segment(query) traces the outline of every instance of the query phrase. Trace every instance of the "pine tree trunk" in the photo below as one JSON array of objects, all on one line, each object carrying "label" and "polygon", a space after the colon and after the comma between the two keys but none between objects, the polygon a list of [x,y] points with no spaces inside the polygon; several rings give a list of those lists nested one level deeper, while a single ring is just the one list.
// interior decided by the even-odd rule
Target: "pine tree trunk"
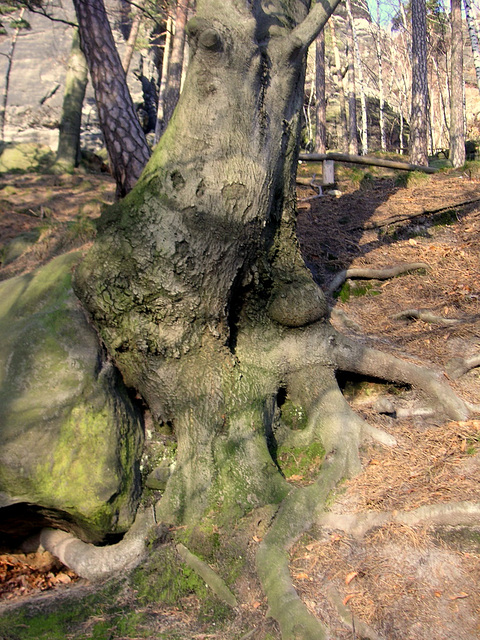
[{"label": "pine tree trunk", "polygon": [[316,119],[315,146],[316,153],[324,153],[326,150],[326,102],[325,79],[325,35],[323,30],[318,36],[315,42],[316,64],[315,86],[316,94],[316,107],[315,111]]},{"label": "pine tree trunk", "polygon": [[368,125],[366,99],[365,94],[364,85],[363,70],[355,24],[351,7],[351,0],[346,0],[347,13],[350,24],[350,28],[352,36],[354,56],[355,58],[355,79],[358,79],[358,86],[360,94],[361,114],[362,129],[361,131],[362,155],[366,155],[368,152]]},{"label": "pine tree trunk", "polygon": [[80,46],[80,41],[78,30],[74,29],[65,84],[65,88],[59,132],[59,139],[56,160],[56,167],[70,172],[78,163],[80,151],[80,135],[83,103],[88,79],[88,71],[86,59]]},{"label": "pine tree trunk", "polygon": [[426,5],[425,0],[412,0],[412,101],[410,127],[410,160],[411,164],[428,165],[428,87],[426,41]]},{"label": "pine tree trunk", "polygon": [[470,41],[471,45],[478,88],[480,92],[480,51],[477,27],[471,4],[471,0],[464,0],[464,6]]},{"label": "pine tree trunk", "polygon": [[465,164],[465,127],[464,104],[463,57],[463,40],[462,27],[461,0],[451,0],[451,88],[450,123],[450,159],[455,169]]},{"label": "pine tree trunk", "polygon": [[150,153],[144,134],[137,117],[126,81],[125,73],[122,67],[102,0],[73,0],[78,20],[82,48],[86,57],[94,90],[100,123],[111,165],[112,172],[117,184],[117,197],[122,197],[130,191],[138,179],[149,158]]}]

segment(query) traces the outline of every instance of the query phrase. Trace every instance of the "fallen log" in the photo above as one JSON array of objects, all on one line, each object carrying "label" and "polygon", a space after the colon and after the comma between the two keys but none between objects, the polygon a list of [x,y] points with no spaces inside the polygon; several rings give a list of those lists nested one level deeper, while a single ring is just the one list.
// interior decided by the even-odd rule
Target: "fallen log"
[{"label": "fallen log", "polygon": [[299,160],[304,161],[319,161],[332,160],[342,162],[360,164],[371,166],[375,166],[410,171],[418,171],[432,174],[438,172],[437,168],[391,160],[367,156],[361,156],[336,152],[330,152],[323,154],[318,153],[308,154],[299,154]]}]

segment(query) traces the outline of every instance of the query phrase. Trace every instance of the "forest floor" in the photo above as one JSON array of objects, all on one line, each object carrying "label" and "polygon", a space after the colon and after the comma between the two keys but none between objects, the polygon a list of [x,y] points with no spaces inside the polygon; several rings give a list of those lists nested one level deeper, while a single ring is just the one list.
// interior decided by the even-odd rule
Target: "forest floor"
[{"label": "forest floor", "polygon": [[[332,517],[369,512],[388,514],[384,522],[359,535],[330,524],[316,525],[297,542],[291,553],[291,570],[295,586],[308,608],[328,625],[335,640],[362,638],[397,640],[470,640],[480,637],[480,531],[430,525],[427,520],[404,524],[395,515],[439,503],[480,502],[480,419],[441,422],[422,413],[422,402],[413,389],[353,378],[341,380],[347,400],[368,422],[393,434],[398,444],[392,448],[368,442],[362,449],[362,473],[342,484],[329,508]],[[406,359],[448,372],[452,358],[476,356],[480,351],[480,168],[474,165],[467,171],[442,172],[433,176],[391,173],[385,170],[341,169],[338,173],[338,192],[319,195],[317,187],[299,186],[298,234],[306,260],[318,283],[327,290],[338,272],[353,268],[381,269],[407,263],[424,263],[424,267],[387,280],[348,278],[331,293],[332,323],[342,332]],[[263,640],[280,638],[275,623],[267,618],[267,606],[255,577],[254,556],[268,514],[253,514],[250,523],[229,534],[231,548],[245,555],[252,566],[234,586],[241,604],[237,610],[220,612],[211,603],[205,606],[196,593],[179,592],[177,601],[164,604],[142,600],[142,582],[125,582],[115,593],[108,606],[92,599],[95,588],[49,560],[11,554],[0,556],[0,639],[5,640],[36,638],[160,638],[232,640]],[[0,176],[0,280],[29,271],[57,254],[88,243],[95,233],[92,221],[113,198],[114,184],[106,175],[43,176],[31,174]],[[462,398],[472,403],[480,402],[480,369],[476,367],[458,378],[450,375],[450,383]],[[70,603],[82,598],[83,620],[71,616],[79,608]],[[299,176],[311,176],[317,168],[301,164]],[[289,480],[300,485],[309,480],[297,471]],[[413,407],[419,407],[418,415],[401,416]],[[204,541],[189,541],[200,550]],[[60,598],[70,604],[61,610]]]}]

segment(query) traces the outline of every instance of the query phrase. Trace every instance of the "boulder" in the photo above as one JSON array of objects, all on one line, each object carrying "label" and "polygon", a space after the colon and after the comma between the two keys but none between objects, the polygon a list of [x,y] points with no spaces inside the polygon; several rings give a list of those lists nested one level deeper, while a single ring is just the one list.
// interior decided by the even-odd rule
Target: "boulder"
[{"label": "boulder", "polygon": [[119,534],[127,530],[133,521],[140,495],[139,462],[143,445],[143,425],[141,416],[130,399],[119,374],[102,349],[98,339],[71,287],[71,271],[80,258],[80,253],[69,253],[56,258],[35,272],[0,282],[0,451],[0,531],[5,535],[28,536],[43,526],[55,526],[71,531],[86,541],[99,542],[110,534]]}]

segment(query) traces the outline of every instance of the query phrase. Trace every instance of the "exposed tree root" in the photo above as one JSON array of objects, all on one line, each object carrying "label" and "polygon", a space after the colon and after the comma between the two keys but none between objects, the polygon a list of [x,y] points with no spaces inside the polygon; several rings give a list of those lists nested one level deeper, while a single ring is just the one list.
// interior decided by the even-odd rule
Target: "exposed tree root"
[{"label": "exposed tree root", "polygon": [[371,627],[361,620],[353,617],[351,610],[343,603],[340,593],[332,586],[327,588],[327,597],[330,602],[335,608],[339,617],[345,626],[351,629],[354,638],[359,637],[365,640],[383,640],[384,637],[376,633]]},{"label": "exposed tree root", "polygon": [[193,554],[182,544],[177,544],[176,547],[177,552],[183,561],[200,576],[218,597],[221,600],[233,608],[237,606],[237,600],[220,576],[216,573],[204,562],[197,556]]},{"label": "exposed tree root", "polygon": [[379,512],[374,511],[346,514],[323,513],[317,520],[317,524],[330,528],[341,530],[357,538],[361,538],[373,528],[383,526],[388,523],[402,524],[412,526],[424,523],[433,525],[466,526],[478,525],[480,517],[480,503],[466,501],[462,502],[441,503],[429,505],[424,505],[416,509],[404,512],[392,511]]},{"label": "exposed tree root", "polygon": [[330,283],[327,292],[330,294],[337,290],[345,281],[348,278],[374,279],[383,280],[389,279],[413,271],[420,269],[427,269],[430,267],[425,263],[406,263],[382,269],[360,268],[352,268],[339,272]]},{"label": "exposed tree root", "polygon": [[392,316],[394,320],[410,319],[418,319],[423,321],[423,322],[448,326],[454,325],[462,322],[460,319],[446,318],[438,316],[427,310],[419,309],[408,309]]},{"label": "exposed tree root", "polygon": [[148,510],[138,513],[134,523],[122,541],[114,545],[99,547],[83,542],[70,533],[56,529],[46,528],[41,531],[40,538],[40,543],[43,548],[51,553],[81,577],[93,581],[105,579],[126,569],[134,567],[145,557],[147,550],[146,542],[148,534],[154,524],[153,512]]},{"label": "exposed tree root", "polygon": [[448,362],[446,366],[446,370],[450,378],[455,379],[459,378],[472,369],[480,366],[480,354],[477,354],[469,358],[454,357]]}]

